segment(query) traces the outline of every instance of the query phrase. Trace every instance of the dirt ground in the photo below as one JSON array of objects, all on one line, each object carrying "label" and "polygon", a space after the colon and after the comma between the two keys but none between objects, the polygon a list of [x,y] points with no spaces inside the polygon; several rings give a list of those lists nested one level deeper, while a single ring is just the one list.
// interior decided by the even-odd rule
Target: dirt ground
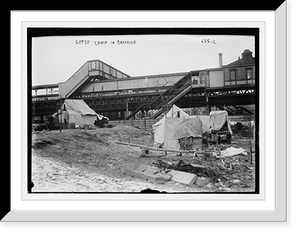
[{"label": "dirt ground", "polygon": [[[32,181],[34,185],[31,192],[100,192],[104,193],[125,192],[137,192],[149,188],[155,190],[170,192],[200,192],[253,192],[255,189],[255,162],[251,165],[245,156],[236,156],[225,159],[207,163],[200,162],[202,165],[216,169],[222,169],[227,179],[226,181],[214,181],[208,178],[209,182],[204,185],[194,184],[191,186],[184,185],[173,181],[168,181],[163,184],[156,184],[138,178],[132,177],[124,173],[124,169],[129,168],[137,164],[154,165],[159,159],[171,163],[175,163],[182,159],[185,163],[190,163],[199,164],[200,160],[191,154],[183,154],[183,156],[176,156],[176,153],[169,153],[165,157],[163,152],[151,151],[148,157],[143,156],[140,148],[116,144],[117,141],[144,145],[153,146],[153,142],[151,134],[130,126],[120,125],[112,128],[93,128],[89,130],[71,129],[63,130],[61,133],[59,130],[34,132],[32,136]],[[249,149],[248,140],[233,140],[234,145]],[[230,171],[225,168],[230,165]]]}]

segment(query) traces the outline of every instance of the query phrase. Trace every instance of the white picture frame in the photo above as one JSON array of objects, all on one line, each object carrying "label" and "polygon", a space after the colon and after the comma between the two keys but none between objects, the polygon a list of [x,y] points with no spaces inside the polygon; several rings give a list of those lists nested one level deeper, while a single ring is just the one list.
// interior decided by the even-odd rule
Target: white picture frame
[{"label": "white picture frame", "polygon": [[[287,57],[286,35],[287,18],[287,2],[283,2],[276,12],[230,12],[203,12],[199,14],[185,13],[182,21],[177,21],[179,13],[127,14],[119,14],[119,21],[112,21],[117,14],[99,14],[96,22],[89,12],[83,15],[84,21],[77,22],[77,14],[65,13],[69,17],[67,22],[62,14],[58,13],[45,14],[40,12],[33,14],[26,12],[12,12],[12,83],[14,87],[12,103],[12,123],[16,123],[12,128],[12,137],[14,144],[22,148],[12,148],[12,171],[11,210],[1,221],[9,221],[217,221],[287,221],[287,128],[286,112],[287,108],[287,88],[287,69],[286,65]],[[160,195],[126,198],[122,195],[102,195],[101,199],[92,195],[71,195],[55,195],[55,201],[51,195],[27,195],[26,190],[25,157],[27,152],[26,113],[26,100],[21,98],[26,96],[26,87],[24,83],[24,76],[26,76],[26,55],[24,51],[26,47],[26,27],[51,26],[80,26],[84,27],[91,26],[154,27],[171,27],[175,26],[186,27],[260,27],[260,48],[262,77],[266,78],[265,85],[260,86],[262,93],[263,107],[267,110],[262,110],[263,118],[265,126],[261,127],[262,135],[263,151],[266,155],[263,172],[265,175],[262,194],[246,196],[240,195],[205,195],[200,199],[196,197],[186,198],[179,196],[172,198],[164,198]],[[22,113],[22,120],[16,118],[17,114]],[[51,21],[55,14],[56,22]],[[151,21],[154,17],[158,21]],[[252,20],[255,13],[255,21]]]}]

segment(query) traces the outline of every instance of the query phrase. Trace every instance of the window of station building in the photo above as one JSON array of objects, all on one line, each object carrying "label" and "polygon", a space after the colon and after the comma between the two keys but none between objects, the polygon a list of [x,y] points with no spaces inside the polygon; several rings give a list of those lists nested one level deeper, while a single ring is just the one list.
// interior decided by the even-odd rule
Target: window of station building
[{"label": "window of station building", "polygon": [[253,69],[251,68],[247,68],[246,71],[246,78],[249,79],[253,79]]},{"label": "window of station building", "polygon": [[207,83],[207,77],[205,71],[200,71],[199,74],[199,79],[198,77],[199,83],[200,85],[205,86]]},{"label": "window of station building", "polygon": [[230,70],[230,79],[231,81],[235,81],[236,79],[236,70]]},{"label": "window of station building", "polygon": [[236,85],[237,83],[237,71],[234,69],[230,70],[229,71],[229,76],[226,78],[225,76],[225,85]]},{"label": "window of station building", "polygon": [[226,70],[224,74],[225,78],[224,77],[225,81],[225,82],[230,81],[230,74],[229,70]]}]

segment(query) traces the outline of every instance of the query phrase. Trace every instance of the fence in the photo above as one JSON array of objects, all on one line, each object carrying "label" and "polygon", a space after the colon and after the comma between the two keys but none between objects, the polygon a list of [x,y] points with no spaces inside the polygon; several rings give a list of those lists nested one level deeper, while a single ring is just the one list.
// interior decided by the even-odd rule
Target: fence
[{"label": "fence", "polygon": [[140,119],[124,120],[115,120],[109,121],[109,124],[114,126],[119,124],[132,126],[148,132],[152,132],[153,130],[152,125],[154,124],[159,120],[157,119],[151,119],[148,117],[144,119]]}]

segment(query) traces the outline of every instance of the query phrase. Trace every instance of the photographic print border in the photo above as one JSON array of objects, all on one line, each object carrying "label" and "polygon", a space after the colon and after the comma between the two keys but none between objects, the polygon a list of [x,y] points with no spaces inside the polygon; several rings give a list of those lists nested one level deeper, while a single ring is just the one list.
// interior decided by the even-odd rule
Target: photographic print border
[{"label": "photographic print border", "polygon": [[[276,194],[275,210],[242,211],[228,210],[224,211],[220,210],[200,211],[175,210],[170,211],[162,210],[147,211],[125,210],[119,210],[87,211],[82,210],[62,211],[13,210],[9,208],[9,212],[3,213],[5,216],[1,221],[286,221],[286,191],[286,178],[286,166],[287,156],[286,141],[287,137],[286,132],[286,112],[282,112],[286,109],[287,103],[286,92],[287,77],[286,66],[286,9],[286,1],[278,7],[275,12],[276,18],[275,22],[276,42],[276,46],[275,50],[276,56],[276,86],[275,84],[276,104],[276,147],[275,151],[276,155],[276,164],[275,169],[276,175],[275,196]],[[8,203],[11,204],[11,199]]]}]

